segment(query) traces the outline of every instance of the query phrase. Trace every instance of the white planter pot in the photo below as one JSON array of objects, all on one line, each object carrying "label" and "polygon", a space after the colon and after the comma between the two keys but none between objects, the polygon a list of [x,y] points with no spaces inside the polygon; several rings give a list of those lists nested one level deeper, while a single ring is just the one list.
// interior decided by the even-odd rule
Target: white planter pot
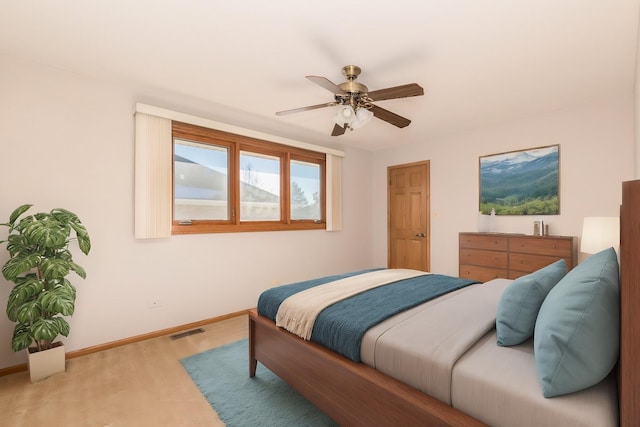
[{"label": "white planter pot", "polygon": [[31,353],[27,350],[29,374],[31,382],[37,382],[57,373],[64,372],[65,370],[65,348],[63,344],[60,344],[59,346],[43,351]]}]

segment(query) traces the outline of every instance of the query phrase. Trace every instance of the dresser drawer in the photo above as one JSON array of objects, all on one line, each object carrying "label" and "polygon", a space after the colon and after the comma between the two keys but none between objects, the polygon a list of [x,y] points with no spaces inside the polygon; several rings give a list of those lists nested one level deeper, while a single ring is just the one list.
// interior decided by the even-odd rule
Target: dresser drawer
[{"label": "dresser drawer", "polygon": [[510,269],[508,273],[508,278],[510,279],[514,279],[514,280],[532,273],[532,272],[519,271]]},{"label": "dresser drawer", "polygon": [[571,258],[573,249],[573,244],[572,240],[566,239],[560,239],[551,237],[539,238],[523,238],[511,237],[509,248],[510,252],[517,252],[531,254],[545,255]]},{"label": "dresser drawer", "polygon": [[471,265],[459,265],[459,277],[469,279],[476,280],[482,282],[486,282],[493,279],[498,278],[507,278],[507,270]]},{"label": "dresser drawer", "polygon": [[[561,259],[562,257],[534,255],[515,253],[509,253],[509,270],[512,271],[524,272],[525,274],[533,272]],[[569,267],[570,259],[564,259]]]},{"label": "dresser drawer", "polygon": [[461,234],[459,236],[459,248],[467,248],[476,249],[493,250],[506,251],[508,247],[508,241],[507,237],[498,235],[495,236],[491,235],[483,235]]},{"label": "dresser drawer", "polygon": [[460,249],[459,258],[459,264],[482,266],[502,269],[506,269],[508,264],[508,257],[506,252],[484,250],[478,249]]}]

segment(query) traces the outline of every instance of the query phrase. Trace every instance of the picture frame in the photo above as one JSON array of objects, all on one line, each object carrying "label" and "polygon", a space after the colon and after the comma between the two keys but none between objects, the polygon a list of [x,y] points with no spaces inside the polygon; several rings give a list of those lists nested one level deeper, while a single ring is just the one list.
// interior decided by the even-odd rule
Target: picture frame
[{"label": "picture frame", "polygon": [[545,146],[488,155],[479,157],[479,209],[482,214],[490,214],[493,209],[496,215],[558,215],[560,211],[560,145]]}]

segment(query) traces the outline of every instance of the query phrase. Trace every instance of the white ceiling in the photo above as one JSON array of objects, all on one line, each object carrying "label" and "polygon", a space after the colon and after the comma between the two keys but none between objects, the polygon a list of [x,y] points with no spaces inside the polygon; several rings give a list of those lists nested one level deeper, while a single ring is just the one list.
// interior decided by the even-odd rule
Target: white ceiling
[{"label": "white ceiling", "polygon": [[[398,0],[383,3],[361,0],[324,0],[320,2],[297,0],[116,0],[4,1],[0,6],[0,53],[33,61],[130,87],[140,99],[164,108],[181,107],[188,112],[274,134],[329,145],[348,145],[374,150],[484,126],[632,92],[634,80],[639,0]],[[413,120],[402,130],[376,119],[364,128],[331,138],[333,112],[328,108],[277,117],[275,111],[332,101],[331,93],[305,79],[305,75],[321,75],[336,83],[344,81],[340,68],[350,63],[364,70],[358,80],[373,90],[414,82],[424,87],[426,96],[379,102],[380,106]]]}]

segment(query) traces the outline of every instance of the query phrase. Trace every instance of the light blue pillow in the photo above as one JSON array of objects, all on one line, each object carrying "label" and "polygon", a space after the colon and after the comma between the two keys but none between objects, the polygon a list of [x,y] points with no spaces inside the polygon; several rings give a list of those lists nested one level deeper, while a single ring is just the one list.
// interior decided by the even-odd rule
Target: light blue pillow
[{"label": "light blue pillow", "polygon": [[532,337],[539,310],[548,293],[567,273],[567,267],[565,261],[561,259],[537,271],[517,279],[506,288],[502,295],[498,305],[496,316],[497,344],[501,346],[511,346],[519,344]]},{"label": "light blue pillow", "polygon": [[585,389],[598,383],[610,373],[617,361],[619,352],[619,318],[620,314],[619,297],[619,270],[616,253],[612,247],[588,258],[567,274],[550,292],[540,308],[534,331],[534,352],[538,376],[545,397],[551,397],[570,393]]}]

